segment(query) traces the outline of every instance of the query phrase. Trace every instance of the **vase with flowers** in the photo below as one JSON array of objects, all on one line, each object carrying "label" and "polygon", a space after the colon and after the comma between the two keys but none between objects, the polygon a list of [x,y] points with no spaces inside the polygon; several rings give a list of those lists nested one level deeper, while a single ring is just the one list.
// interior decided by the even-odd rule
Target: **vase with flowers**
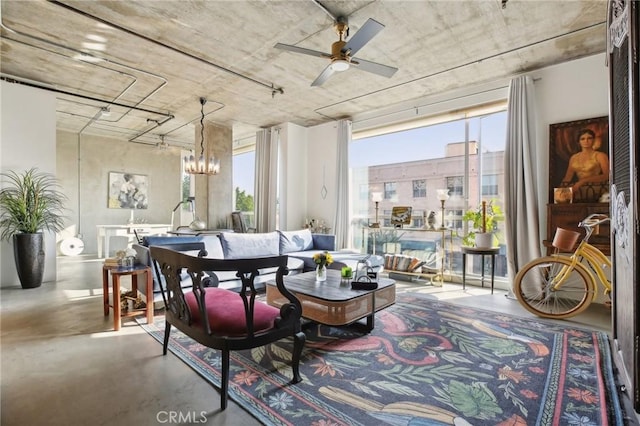
[{"label": "vase with flowers", "polygon": [[326,251],[314,254],[313,259],[316,265],[316,281],[322,282],[327,280],[327,266],[333,263],[333,259],[330,253]]}]

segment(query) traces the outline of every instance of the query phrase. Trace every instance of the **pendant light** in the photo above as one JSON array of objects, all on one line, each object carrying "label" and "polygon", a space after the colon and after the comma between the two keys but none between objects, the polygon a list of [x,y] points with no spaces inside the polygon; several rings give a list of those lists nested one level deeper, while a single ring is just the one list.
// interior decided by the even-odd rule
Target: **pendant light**
[{"label": "pendant light", "polygon": [[184,171],[189,174],[210,175],[217,175],[220,171],[220,161],[213,156],[206,158],[204,154],[204,106],[207,101],[204,97],[200,97],[201,111],[201,117],[200,122],[201,126],[200,131],[200,137],[201,152],[199,158],[196,160],[193,153],[188,157],[184,157]]}]

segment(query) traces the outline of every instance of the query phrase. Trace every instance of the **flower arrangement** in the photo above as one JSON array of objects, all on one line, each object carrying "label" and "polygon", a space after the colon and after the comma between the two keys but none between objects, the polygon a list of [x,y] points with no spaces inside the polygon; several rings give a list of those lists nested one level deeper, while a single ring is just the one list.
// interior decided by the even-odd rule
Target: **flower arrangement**
[{"label": "flower arrangement", "polygon": [[320,252],[313,255],[313,259],[316,265],[321,268],[331,264],[333,261],[332,255],[329,252],[325,251],[324,252]]},{"label": "flower arrangement", "polygon": [[327,250],[323,252],[319,252],[313,255],[313,259],[316,265],[317,265],[316,270],[316,281],[322,282],[326,281],[327,277],[326,266],[333,263],[333,259],[331,255]]}]

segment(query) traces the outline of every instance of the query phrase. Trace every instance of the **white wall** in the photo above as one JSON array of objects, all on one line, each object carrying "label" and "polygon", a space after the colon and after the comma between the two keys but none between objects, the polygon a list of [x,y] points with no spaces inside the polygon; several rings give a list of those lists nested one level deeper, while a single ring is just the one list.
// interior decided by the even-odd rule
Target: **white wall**
[{"label": "white wall", "polygon": [[[39,171],[56,175],[56,98],[54,93],[19,85],[0,81],[1,110],[0,141],[0,171],[4,173],[11,170],[20,173],[36,166]],[[20,286],[14,262],[12,242],[1,242],[0,247],[0,287]],[[43,282],[56,281],[56,245],[55,234],[45,232],[45,266]]]},{"label": "white wall", "polygon": [[[307,194],[307,207],[306,215],[310,219],[324,220],[325,224],[333,230],[335,226],[334,222],[336,205],[337,190],[336,186],[337,164],[336,156],[337,152],[338,127],[337,122],[329,122],[308,129],[306,168],[307,182],[306,190]],[[323,198],[323,187],[326,187],[326,196]]]},{"label": "white wall", "polygon": [[279,225],[281,230],[295,230],[301,228],[307,215],[307,143],[307,128],[291,123],[285,123],[280,126],[281,155],[280,162],[281,166],[280,201],[281,208]]}]

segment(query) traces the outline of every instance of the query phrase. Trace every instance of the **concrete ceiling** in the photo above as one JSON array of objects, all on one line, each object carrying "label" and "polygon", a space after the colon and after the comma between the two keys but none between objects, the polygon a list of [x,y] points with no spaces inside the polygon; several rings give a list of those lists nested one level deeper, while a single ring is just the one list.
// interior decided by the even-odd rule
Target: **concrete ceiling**
[{"label": "concrete ceiling", "polygon": [[[604,51],[607,2],[579,0],[509,0],[502,4],[504,0],[374,1],[314,1],[310,0],[268,1],[15,1],[1,0],[2,39],[1,77],[52,89],[57,93],[57,123],[60,130],[101,135],[153,145],[162,140],[172,146],[193,147],[194,127],[200,120],[200,96],[208,100],[204,108],[207,120],[233,129],[234,139],[251,138],[259,128],[285,122],[309,126],[378,109],[449,90],[492,81]],[[328,64],[328,60],[273,48],[277,42],[329,53],[338,37],[333,28],[334,17],[348,16],[351,37],[371,17],[386,27],[357,53],[357,57],[400,69],[390,79],[353,68],[334,75],[319,88],[310,85]],[[103,107],[111,110],[108,116],[99,114]]]}]

